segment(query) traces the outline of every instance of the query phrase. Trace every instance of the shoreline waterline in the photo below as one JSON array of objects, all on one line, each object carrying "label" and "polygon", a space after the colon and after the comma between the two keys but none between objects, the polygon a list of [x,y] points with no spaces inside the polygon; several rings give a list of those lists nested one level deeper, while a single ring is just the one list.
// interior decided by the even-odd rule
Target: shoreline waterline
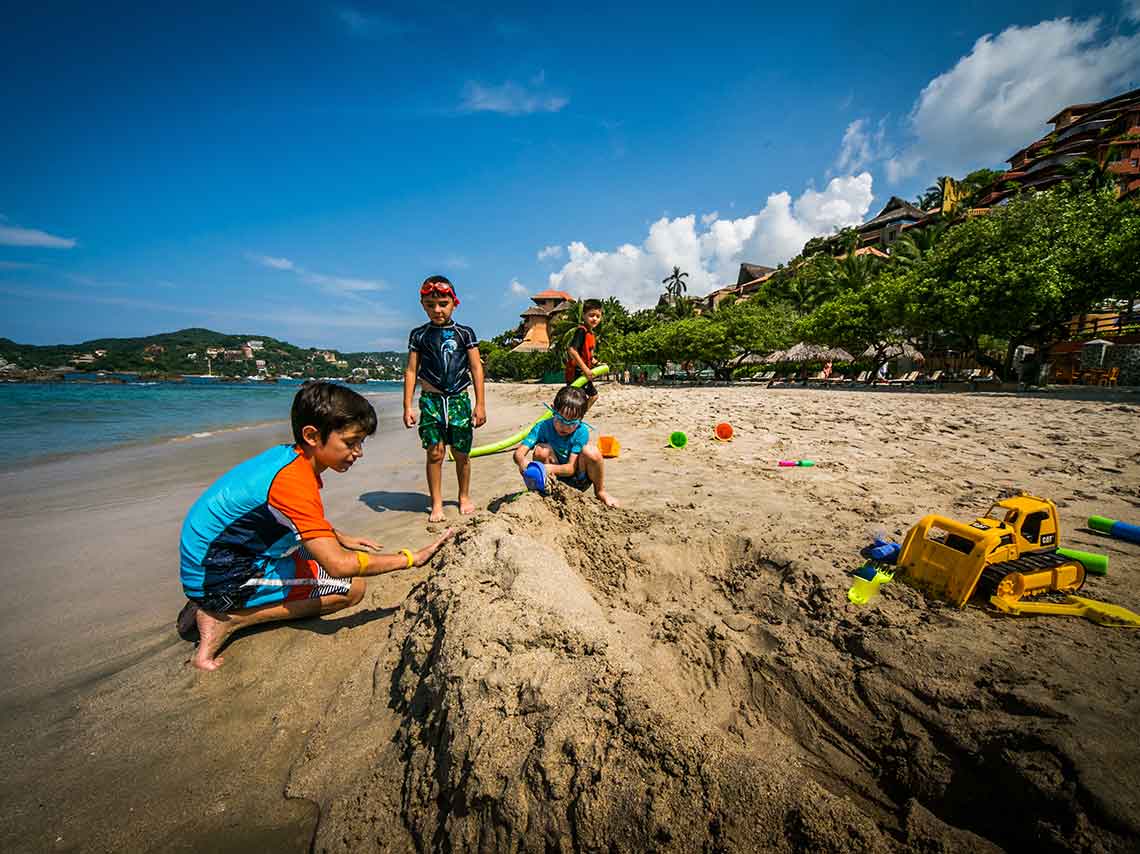
[{"label": "shoreline waterline", "polygon": [[[272,426],[288,421],[288,410],[299,385],[248,383],[191,385],[163,382],[151,385],[63,383],[0,385],[0,441],[0,471],[12,471],[98,451],[172,443],[189,443],[232,432]],[[398,403],[402,383],[386,382],[358,390],[373,403],[382,418]]]}]

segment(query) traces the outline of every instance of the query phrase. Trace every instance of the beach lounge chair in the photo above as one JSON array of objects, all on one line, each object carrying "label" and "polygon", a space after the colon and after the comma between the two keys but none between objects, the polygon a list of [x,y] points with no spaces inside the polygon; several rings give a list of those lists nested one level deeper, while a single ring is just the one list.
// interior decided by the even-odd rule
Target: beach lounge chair
[{"label": "beach lounge chair", "polygon": [[1120,371],[1119,367],[1111,367],[1105,375],[1100,378],[1099,384],[1103,386],[1117,386]]},{"label": "beach lounge chair", "polygon": [[775,377],[776,373],[774,370],[770,370],[763,373],[756,377],[756,381],[763,382],[769,382]]},{"label": "beach lounge chair", "polygon": [[899,378],[890,380],[888,381],[891,386],[900,386],[898,387],[914,384],[918,377],[920,371],[912,371]]}]

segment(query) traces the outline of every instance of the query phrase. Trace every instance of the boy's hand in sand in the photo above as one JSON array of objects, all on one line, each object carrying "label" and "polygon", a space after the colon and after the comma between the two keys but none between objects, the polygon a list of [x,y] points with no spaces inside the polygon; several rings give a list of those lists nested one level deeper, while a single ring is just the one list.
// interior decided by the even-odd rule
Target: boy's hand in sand
[{"label": "boy's hand in sand", "polygon": [[437,540],[421,549],[413,554],[414,566],[419,567],[427,563],[439,549],[445,543],[454,537],[457,531],[455,528],[448,528]]},{"label": "boy's hand in sand", "polygon": [[414,412],[410,409],[405,408],[403,415],[403,421],[406,428],[410,428],[416,425],[417,418]]}]

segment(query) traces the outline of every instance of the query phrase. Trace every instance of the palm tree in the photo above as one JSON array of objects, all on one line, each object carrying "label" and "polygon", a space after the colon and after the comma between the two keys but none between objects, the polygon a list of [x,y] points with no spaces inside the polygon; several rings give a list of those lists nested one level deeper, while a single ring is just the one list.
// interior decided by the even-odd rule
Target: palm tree
[{"label": "palm tree", "polygon": [[680,271],[679,266],[674,266],[671,275],[662,280],[662,284],[666,285],[666,294],[670,296],[673,300],[678,300],[687,290],[687,285],[683,280],[688,277],[688,273]]},{"label": "palm tree", "polygon": [[948,186],[948,182],[952,182],[953,179],[948,176],[940,176],[935,183],[927,188],[926,190],[917,200],[919,207],[925,210],[935,207],[941,208]]},{"label": "palm tree", "polygon": [[880,259],[871,254],[858,255],[854,250],[837,260],[837,266],[831,277],[830,285],[833,294],[843,292],[863,289],[875,276],[880,264]]},{"label": "palm tree", "polygon": [[892,263],[896,263],[902,266],[911,266],[920,262],[931,252],[941,237],[945,227],[944,223],[938,222],[919,229],[908,229],[890,248]]}]

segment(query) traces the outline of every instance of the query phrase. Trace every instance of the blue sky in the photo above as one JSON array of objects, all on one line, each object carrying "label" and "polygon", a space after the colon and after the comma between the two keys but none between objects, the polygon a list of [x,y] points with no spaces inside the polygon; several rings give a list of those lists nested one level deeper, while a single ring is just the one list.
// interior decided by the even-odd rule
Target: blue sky
[{"label": "blue sky", "polygon": [[775,264],[795,254],[806,238],[872,216],[893,193],[910,198],[938,176],[994,165],[1047,130],[1044,120],[1066,103],[1098,99],[1140,86],[1140,3],[1026,2],[993,0],[876,11],[864,4],[646,4],[637,9],[584,4],[536,12],[532,4],[434,5],[427,11],[367,3],[25,4],[0,26],[0,107],[6,123],[0,142],[0,335],[29,343],[75,342],[94,337],[150,334],[190,326],[272,335],[303,345],[353,350],[403,348],[409,328],[424,321],[416,289],[423,277],[440,271],[454,279],[463,303],[456,316],[486,338],[514,325],[530,294],[553,284],[577,295],[616,295],[629,305],[650,304],[671,264],[691,272],[691,292],[704,293],[734,277],[740,261]]}]

